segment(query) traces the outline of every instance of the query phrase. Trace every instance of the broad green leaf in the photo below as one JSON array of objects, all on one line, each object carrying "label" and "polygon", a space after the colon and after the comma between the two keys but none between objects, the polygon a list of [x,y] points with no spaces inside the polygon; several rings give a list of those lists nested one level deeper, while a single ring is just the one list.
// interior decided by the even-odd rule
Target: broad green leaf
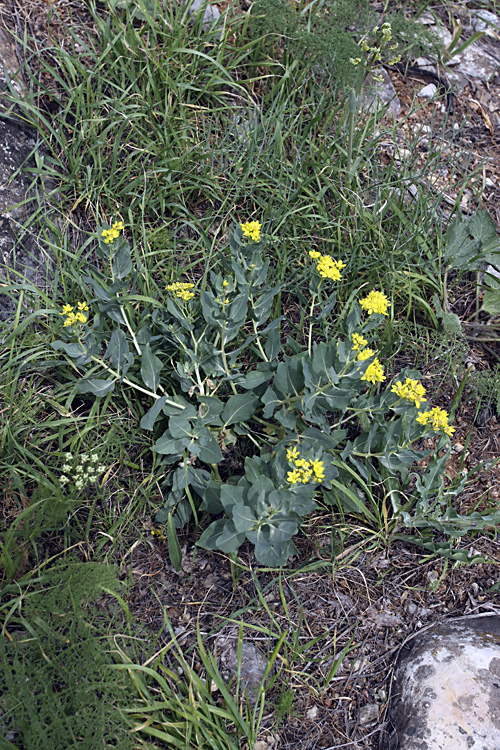
[{"label": "broad green leaf", "polygon": [[222,412],[221,417],[225,427],[234,423],[239,423],[248,421],[254,414],[260,399],[258,396],[252,396],[249,394],[238,394],[230,397],[227,402]]},{"label": "broad green leaf", "polygon": [[214,396],[198,395],[198,400],[200,405],[199,414],[204,423],[215,421],[217,424],[221,424],[221,420],[218,418],[224,407],[223,402],[218,398]]},{"label": "broad green leaf", "polygon": [[115,380],[107,380],[95,378],[91,378],[89,379],[83,379],[76,384],[77,391],[81,393],[91,393],[96,396],[101,397],[114,390]]},{"label": "broad green leaf", "polygon": [[270,418],[273,416],[275,409],[281,405],[282,401],[275,392],[272,388],[268,388],[262,397],[262,401],[265,407],[263,411],[263,418]]},{"label": "broad green leaf", "polygon": [[254,510],[250,507],[241,503],[237,503],[232,510],[232,518],[236,532],[248,532],[254,527],[258,519]]},{"label": "broad green leaf", "polygon": [[217,541],[220,537],[227,522],[227,519],[219,519],[216,521],[212,522],[202,534],[198,541],[197,540],[196,545],[208,550],[218,550]]},{"label": "broad green leaf", "polygon": [[237,551],[245,539],[245,533],[238,533],[232,521],[230,520],[226,520],[222,532],[216,541],[216,547],[227,554],[233,553]]},{"label": "broad green leaf", "polygon": [[246,390],[252,390],[268,382],[273,377],[273,372],[269,369],[261,371],[257,369],[251,371],[240,380],[236,381],[238,386]]},{"label": "broad green leaf", "polygon": [[281,340],[280,333],[278,329],[272,329],[269,333],[266,340],[265,347],[265,353],[269,360],[274,360],[278,355],[281,349]]},{"label": "broad green leaf", "polygon": [[297,554],[297,550],[294,544],[290,539],[282,544],[274,544],[270,541],[269,536],[262,529],[257,532],[250,532],[252,536],[252,540],[255,545],[255,554],[256,558],[260,563],[269,567],[277,567],[285,565],[290,556]]},{"label": "broad green leaf", "polygon": [[57,351],[61,350],[65,352],[69,356],[73,358],[78,358],[86,355],[86,351],[81,343],[71,343],[65,342],[61,340],[57,340],[51,344],[52,348]]},{"label": "broad green leaf", "polygon": [[203,436],[198,442],[198,447],[199,449],[197,453],[199,460],[207,464],[216,464],[223,460],[223,456],[220,448],[217,442],[209,432],[207,436]]},{"label": "broad green leaf", "polygon": [[126,339],[125,334],[122,329],[116,328],[113,332],[110,339],[105,356],[108,359],[118,372],[126,371],[131,363],[130,360],[130,353],[128,343]]},{"label": "broad green leaf", "polygon": [[132,262],[129,244],[125,242],[119,249],[114,256],[112,266],[114,276],[119,279],[124,279],[132,270]]},{"label": "broad green leaf", "polygon": [[203,499],[200,508],[201,512],[205,511],[213,515],[218,514],[223,512],[224,508],[221,502],[221,487],[226,485],[223,485],[219,482],[209,481],[208,485],[203,493]]},{"label": "broad green leaf", "polygon": [[178,439],[187,438],[191,439],[193,432],[193,428],[191,424],[187,419],[182,416],[175,416],[170,418],[169,423],[169,430],[171,435],[174,439]]},{"label": "broad green leaf", "polygon": [[168,430],[156,441],[152,448],[153,451],[163,455],[173,455],[181,457],[183,452],[183,445],[181,441],[173,439]]},{"label": "broad green leaf", "polygon": [[166,400],[166,396],[162,396],[162,397],[156,400],[152,406],[148,411],[142,418],[140,424],[141,428],[150,431],[152,431],[155,423],[162,410]]},{"label": "broad green leaf", "polygon": [[230,516],[236,504],[242,504],[245,502],[246,494],[246,489],[242,487],[228,484],[223,484],[221,488],[220,498],[227,515]]},{"label": "broad green leaf", "polygon": [[158,387],[159,381],[159,374],[163,366],[163,362],[151,350],[150,344],[148,343],[143,347],[141,359],[141,376],[144,383],[148,389],[155,393]]}]

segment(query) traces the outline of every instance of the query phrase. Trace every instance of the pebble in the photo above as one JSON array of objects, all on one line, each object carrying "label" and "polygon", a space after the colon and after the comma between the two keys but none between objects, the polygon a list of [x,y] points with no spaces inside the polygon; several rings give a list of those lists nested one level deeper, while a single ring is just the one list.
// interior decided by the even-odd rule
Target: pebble
[{"label": "pebble", "polygon": [[432,99],[435,95],[437,91],[437,87],[434,83],[430,83],[422,88],[418,93],[419,97],[427,99]]}]

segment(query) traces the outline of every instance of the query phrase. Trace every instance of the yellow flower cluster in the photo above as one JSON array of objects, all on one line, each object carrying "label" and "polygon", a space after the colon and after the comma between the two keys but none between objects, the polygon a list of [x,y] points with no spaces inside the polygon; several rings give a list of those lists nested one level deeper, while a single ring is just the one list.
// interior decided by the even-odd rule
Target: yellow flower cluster
[{"label": "yellow flower cluster", "polygon": [[428,425],[435,431],[441,431],[451,437],[455,431],[455,428],[448,423],[449,416],[445,410],[438,407],[435,407],[425,412],[419,412],[416,421],[420,424],[425,426]]},{"label": "yellow flower cluster", "polygon": [[[378,358],[375,358],[361,378],[361,380],[367,381],[373,384],[385,380],[384,370]],[[358,352],[356,359],[359,361],[365,361],[375,356],[376,352],[370,348],[365,348]],[[357,334],[352,334],[353,346],[353,350],[359,350],[361,346],[365,346],[367,342],[364,338]]]},{"label": "yellow flower cluster", "polygon": [[254,242],[258,242],[260,238],[261,227],[261,223],[257,221],[251,221],[240,225],[244,236],[254,241]]},{"label": "yellow flower cluster", "polygon": [[325,475],[323,461],[314,459],[310,461],[301,458],[296,446],[291,449],[288,449],[286,456],[288,461],[294,468],[287,473],[287,480],[292,484],[306,484],[310,480],[320,482],[323,480]]},{"label": "yellow flower cluster", "polygon": [[360,304],[361,308],[367,311],[369,315],[376,313],[387,315],[388,303],[388,299],[384,293],[377,291],[371,291],[364,299],[360,300]]},{"label": "yellow flower cluster", "polygon": [[353,333],[351,339],[352,337],[352,349],[356,351],[363,349],[367,344],[369,342],[360,335],[361,334]]},{"label": "yellow flower cluster", "polygon": [[369,348],[366,348],[359,352],[357,356],[357,360],[360,361],[365,361],[371,357],[375,355],[375,351]]},{"label": "yellow flower cluster", "polygon": [[336,261],[329,255],[322,255],[317,251],[309,251],[309,255],[313,260],[317,260],[316,269],[322,278],[328,278],[338,282],[342,278],[341,271],[345,266],[342,260]]},{"label": "yellow flower cluster", "polygon": [[69,327],[74,325],[87,323],[88,317],[83,313],[90,310],[85,302],[78,302],[76,313],[74,306],[67,304],[63,306],[61,315],[65,316],[64,327]]},{"label": "yellow flower cluster", "polygon": [[172,293],[177,297],[187,302],[192,299],[195,295],[190,290],[194,288],[194,284],[190,283],[179,282],[175,282],[167,286],[166,290]]},{"label": "yellow flower cluster", "polygon": [[[378,358],[375,358],[371,364],[368,367],[365,373],[360,379],[375,384],[379,382],[383,382],[385,378],[383,367],[380,362]],[[375,353],[372,351],[370,357]]]},{"label": "yellow flower cluster", "polygon": [[416,409],[420,408],[421,403],[427,401],[424,397],[426,392],[424,388],[416,379],[406,378],[405,382],[398,381],[392,386],[391,391],[400,397],[415,403]]},{"label": "yellow flower cluster", "polygon": [[123,222],[120,221],[113,223],[112,227],[108,230],[102,230],[102,236],[104,239],[105,244],[112,244],[118,237],[120,233],[123,229]]}]

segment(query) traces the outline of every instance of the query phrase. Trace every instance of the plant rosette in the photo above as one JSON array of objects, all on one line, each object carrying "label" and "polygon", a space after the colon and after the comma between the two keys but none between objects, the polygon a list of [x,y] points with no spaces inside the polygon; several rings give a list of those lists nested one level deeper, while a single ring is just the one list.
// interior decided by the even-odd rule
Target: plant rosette
[{"label": "plant rosette", "polygon": [[[61,313],[61,338],[52,344],[74,365],[70,371],[77,392],[102,397],[124,388],[141,416],[141,428],[152,433],[157,468],[162,472],[165,503],[156,516],[160,525],[170,519],[170,530],[205,512],[219,517],[206,528],[197,544],[233,555],[246,539],[254,545],[258,562],[271,566],[283,565],[296,550],[292,539],[319,499],[333,505],[353,492],[346,477],[353,471],[367,482],[379,483],[390,496],[395,517],[410,509],[403,491],[415,482],[410,468],[432,452],[413,447],[423,435],[436,434],[442,437],[424,474],[435,478],[436,461],[453,432],[445,410],[429,406],[416,372],[403,371],[394,384],[386,384],[386,376],[377,351],[376,333],[388,314],[390,301],[380,290],[372,290],[344,311],[336,329],[342,333],[318,342],[333,325],[321,326],[335,311],[337,286],[344,268],[343,260],[312,251],[305,255],[305,275],[310,295],[309,326],[305,346],[289,339],[284,346],[280,336],[281,318],[274,315],[274,302],[283,285],[273,283],[259,221],[236,225],[218,272],[211,272],[206,288],[198,288],[193,280],[166,280],[164,300],[139,296],[129,243],[124,239],[120,221],[97,229],[99,267],[88,270],[83,318],[66,325],[68,306]],[[245,444],[246,458],[239,474],[220,479],[227,449]]]}]

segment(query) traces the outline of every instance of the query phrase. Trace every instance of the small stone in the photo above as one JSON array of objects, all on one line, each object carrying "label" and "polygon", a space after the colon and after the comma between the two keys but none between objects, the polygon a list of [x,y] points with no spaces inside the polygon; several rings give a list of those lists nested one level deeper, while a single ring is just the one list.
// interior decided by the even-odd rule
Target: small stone
[{"label": "small stone", "polygon": [[365,725],[377,721],[379,713],[379,707],[375,704],[366,704],[360,708],[358,717],[360,725]]},{"label": "small stone", "polygon": [[458,453],[458,452],[462,452],[464,448],[464,445],[458,442],[456,442],[453,446],[453,450]]},{"label": "small stone", "polygon": [[[268,661],[265,655],[256,645],[249,641],[243,640],[239,651],[238,637],[234,635],[225,636],[220,634],[217,640],[217,649],[219,656],[222,676],[228,682],[239,674],[242,688],[247,692],[250,702],[254,701],[267,667]],[[239,666],[238,662],[240,657],[241,661]]]},{"label": "small stone", "polygon": [[316,706],[311,707],[306,713],[306,718],[310,720],[313,720],[317,718],[318,714],[318,707]]},{"label": "small stone", "polygon": [[418,93],[419,97],[427,99],[431,99],[435,96],[437,91],[437,87],[434,83],[430,83],[422,88]]}]

